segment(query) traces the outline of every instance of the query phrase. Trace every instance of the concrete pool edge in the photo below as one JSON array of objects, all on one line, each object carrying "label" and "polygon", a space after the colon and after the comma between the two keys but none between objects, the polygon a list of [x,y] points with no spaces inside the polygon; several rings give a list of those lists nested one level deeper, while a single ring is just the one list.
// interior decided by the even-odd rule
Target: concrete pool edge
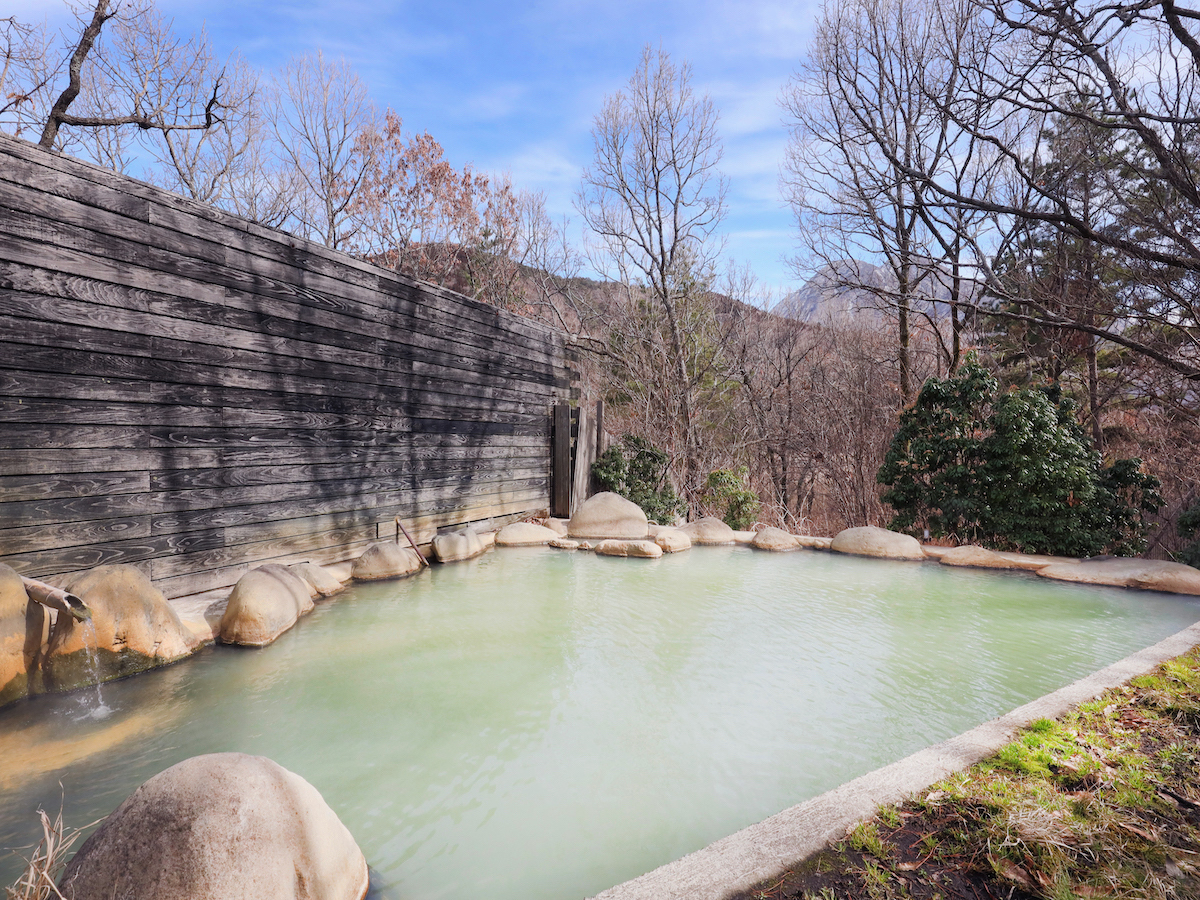
[{"label": "concrete pool edge", "polygon": [[941,780],[987,758],[1012,740],[1018,730],[1039,719],[1060,717],[1074,707],[1200,645],[1200,621],[1117,662],[976,727],[853,780],[716,841],[695,852],[599,893],[593,900],[721,900],[783,873],[842,837],[857,824],[870,817],[881,806],[905,800]]}]

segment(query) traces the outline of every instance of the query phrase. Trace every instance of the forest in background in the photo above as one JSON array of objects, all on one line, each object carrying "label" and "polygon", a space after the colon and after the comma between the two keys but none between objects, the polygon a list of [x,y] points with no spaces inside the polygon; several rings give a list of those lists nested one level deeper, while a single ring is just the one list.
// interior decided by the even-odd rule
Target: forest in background
[{"label": "forest in background", "polygon": [[[648,47],[625,88],[609,96],[593,120],[594,159],[582,174],[575,207],[584,238],[547,216],[543,198],[517,189],[505,176],[452,167],[432,135],[407,133],[396,110],[376,108],[365,85],[345,62],[316,54],[294,58],[280,73],[259,73],[238,57],[216,60],[203,34],[180,37],[152,6],[97,1],[62,40],[16,18],[0,20],[0,129],[417,277],[561,326],[585,349],[587,394],[605,399],[608,432],[662,452],[650,476],[687,509],[819,533],[894,519],[878,476],[905,416],[920,407],[921,385],[951,383],[969,355],[996,380],[1000,392],[972,408],[944,464],[965,471],[957,486],[983,478],[983,429],[1010,397],[1053,396],[1071,451],[1099,474],[1130,458],[1161,481],[1162,504],[1147,516],[1148,554],[1169,557],[1189,545],[1187,512],[1200,502],[1200,343],[1196,275],[1200,269],[1198,168],[1200,13],[1169,2],[1097,3],[1020,0],[856,0],[826,7],[780,100],[791,137],[781,183],[798,225],[796,272],[819,302],[804,315],[795,298],[764,298],[751,273],[727,261],[720,232],[726,205],[718,109],[693,86],[690,67]],[[923,510],[907,525],[960,539],[980,534],[938,507]],[[1082,502],[1082,488],[1057,497],[1046,481],[1042,515],[1067,513]],[[1005,462],[1013,476],[1039,467],[1041,459],[1014,444]],[[926,464],[924,490],[938,480]]]}]

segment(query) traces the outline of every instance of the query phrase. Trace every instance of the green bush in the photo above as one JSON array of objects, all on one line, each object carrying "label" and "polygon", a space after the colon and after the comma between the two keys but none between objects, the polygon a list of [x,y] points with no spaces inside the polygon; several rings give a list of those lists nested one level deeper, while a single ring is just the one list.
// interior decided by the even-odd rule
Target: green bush
[{"label": "green bush", "polygon": [[642,438],[626,435],[620,444],[612,446],[599,457],[592,466],[593,477],[601,490],[614,492],[630,500],[643,509],[649,520],[658,524],[670,524],[686,509],[668,481],[668,455]]},{"label": "green bush", "polygon": [[997,381],[971,356],[954,378],[927,380],[913,406],[903,413],[877,480],[890,488],[882,497],[896,512],[890,527],[917,534],[926,527],[935,538],[947,536],[999,548],[1082,557],[1105,552],[1132,556],[1145,548],[1145,513],[1156,511],[1161,503],[1158,478],[1141,472],[1139,459],[1120,459],[1105,467],[1076,421],[1073,403],[1054,386],[1001,390]]},{"label": "green bush", "polygon": [[725,508],[722,517],[725,523],[735,530],[746,530],[755,522],[761,505],[757,495],[746,488],[748,469],[744,466],[731,470],[717,470],[710,473],[706,480],[703,493],[704,501],[718,505],[723,504]]}]

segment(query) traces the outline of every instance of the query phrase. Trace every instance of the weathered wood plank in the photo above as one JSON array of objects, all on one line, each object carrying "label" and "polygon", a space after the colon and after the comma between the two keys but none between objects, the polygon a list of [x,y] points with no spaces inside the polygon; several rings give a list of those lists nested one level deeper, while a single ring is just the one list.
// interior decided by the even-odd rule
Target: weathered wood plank
[{"label": "weathered wood plank", "polygon": [[[415,347],[473,357],[494,358],[496,352],[509,352],[564,370],[568,368],[561,342],[543,346],[537,351],[493,337],[489,342],[446,326],[436,335],[422,335],[424,320],[419,312],[396,323],[371,322],[319,309],[300,307],[255,294],[226,290],[220,301],[127,288],[128,296],[105,282],[37,267],[0,262],[0,286],[28,296],[23,302],[32,310],[27,314],[36,316],[38,303],[76,301],[84,306],[66,302],[57,318],[91,324],[98,316],[97,303],[123,312],[110,327],[120,327],[127,321],[161,336],[205,340],[205,326],[245,332],[233,338],[254,343],[251,349],[259,349],[269,337],[395,356]],[[21,309],[13,307],[12,314],[21,314]],[[219,342],[220,336],[208,340]]]},{"label": "weathered wood plank", "polygon": [[[410,363],[419,363],[448,383],[445,390],[461,385],[487,384],[496,389],[496,375],[514,383],[508,390],[541,397],[546,386],[565,387],[565,368],[532,374],[518,365],[499,364],[492,360],[366,340],[365,345],[375,350],[347,351],[317,343],[257,335],[237,329],[216,326],[201,334],[202,325],[193,322],[185,329],[171,323],[182,322],[142,312],[103,308],[81,301],[62,301],[26,292],[0,289],[1,339],[14,344],[39,346],[54,350],[87,349],[150,358],[160,365],[164,360],[186,360],[207,365],[376,384],[381,381],[399,386]],[[57,370],[53,354],[43,354],[44,361],[26,363],[27,367]],[[66,347],[63,339],[66,334],[78,340]],[[80,326],[68,331],[66,325]]]},{"label": "weathered wood plank", "polygon": [[31,577],[40,577],[71,572],[107,564],[134,564],[188,550],[203,548],[215,540],[220,541],[220,535],[191,533],[153,536],[123,541],[114,541],[101,544],[87,544],[4,556],[2,561],[22,574]]},{"label": "weathered wood plank", "polygon": [[[385,333],[391,340],[433,353],[485,361],[503,366],[506,352],[520,352],[532,372],[561,362],[561,358],[544,347],[526,346],[511,335],[474,336],[473,342],[468,339],[469,333],[455,327],[453,323],[440,324],[430,314],[421,330],[413,330],[414,319],[356,301],[332,299],[319,290],[297,287],[295,282],[305,280],[303,270],[273,267],[270,275],[227,268],[218,261],[181,255],[178,246],[167,249],[140,244],[129,238],[97,233],[84,226],[64,223],[17,209],[0,209],[0,233],[8,236],[5,243],[21,241],[27,245],[70,248],[75,254],[122,262],[128,267],[143,267],[194,283],[204,283],[297,305],[310,305],[320,309],[332,308],[361,320],[358,330],[371,334]],[[28,258],[24,261],[48,267],[51,263]],[[319,286],[326,291],[337,283]]]},{"label": "weathered wood plank", "polygon": [[373,523],[358,526],[307,533],[284,537],[271,537],[264,535],[261,540],[231,543],[215,548],[157,558],[151,564],[152,577],[156,579],[185,575],[193,571],[204,569],[221,569],[246,563],[261,564],[260,560],[276,558],[287,554],[308,552],[329,547],[375,541],[376,527]]},{"label": "weathered wood plank", "polygon": [[150,448],[150,439],[145,429],[126,426],[72,425],[67,424],[47,425],[38,424],[6,423],[3,427],[3,445],[6,450],[17,450],[53,448],[61,450],[65,448],[131,450]]},{"label": "weathered wood plank", "polygon": [[[0,472],[16,475],[39,475],[59,473],[116,472],[144,470],[167,472],[178,470],[279,464],[299,461],[295,452],[287,446],[208,449],[179,447],[147,450],[124,449],[56,449],[52,447],[33,449],[0,449]],[[414,435],[392,436],[387,446],[358,448],[346,446],[307,448],[302,457],[305,463],[371,464],[399,464],[443,459],[448,460],[505,458],[512,452],[521,455],[547,454],[544,440],[519,436],[493,436],[481,438],[458,434]]]},{"label": "weathered wood plank", "polygon": [[441,485],[426,489],[383,491],[370,494],[322,498],[296,501],[266,502],[240,506],[158,513],[151,516],[151,529],[154,534],[162,534],[263,523],[336,512],[354,513],[390,509],[412,511],[428,506],[436,509],[480,499],[517,494],[524,496],[548,492],[548,481],[544,478],[531,478],[490,485]]},{"label": "weathered wood plank", "polygon": [[[126,401],[175,408],[159,414],[147,409],[134,410],[132,423],[183,421],[198,425],[220,424],[233,418],[210,411],[216,409],[244,409],[260,416],[277,409],[283,420],[296,418],[282,413],[321,414],[357,422],[362,427],[372,427],[417,413],[458,418],[493,419],[531,424],[541,418],[541,403],[495,400],[485,397],[463,398],[432,391],[399,388],[383,392],[384,398],[329,396],[317,391],[301,392],[270,390],[272,379],[263,373],[255,390],[228,386],[164,383],[134,378],[114,377],[114,372],[122,369],[121,358],[109,367],[101,354],[80,354],[94,367],[95,373],[42,372],[2,367],[6,348],[19,346],[0,341],[0,397],[69,401],[77,398],[93,406],[98,400],[118,404]],[[44,353],[56,364],[70,370],[71,355],[48,349],[30,354],[12,353],[7,359],[33,360]],[[33,407],[28,408],[22,420],[14,415],[11,421],[29,420]],[[114,417],[119,409],[109,410]],[[197,414],[196,409],[211,410]],[[72,421],[90,421],[78,417]]]},{"label": "weathered wood plank", "polygon": [[[144,183],[131,180],[95,165],[0,134],[0,147],[6,155],[31,161],[39,168],[91,184],[102,185],[135,198],[150,200],[154,206],[224,226],[234,231],[265,239],[269,244],[289,248],[295,253],[294,260],[315,270],[327,271],[326,266],[337,272],[346,270],[360,279],[359,283],[372,288],[380,277],[415,287],[416,282],[304,239],[256,224],[209,205],[197,202]],[[489,309],[485,304],[465,298],[444,289],[438,289],[443,293],[466,304]],[[542,323],[517,319],[519,325],[553,333],[553,329]],[[189,218],[181,228],[186,231],[194,227]],[[110,209],[112,201],[106,200],[96,204]],[[284,255],[283,250],[275,250],[276,255]]]},{"label": "weathered wood plank", "polygon": [[[219,225],[201,213],[210,211],[194,205],[189,209],[172,209],[189,202],[175,195],[151,189],[151,195],[158,202],[147,204],[144,198],[131,196],[126,187],[106,188],[84,176],[46,177],[44,168],[13,166],[0,173],[1,177],[26,194],[43,191],[53,199],[42,212],[69,216],[63,221],[95,222],[97,215],[115,214],[138,221],[140,235],[146,233],[146,225],[163,226],[175,234],[165,237],[167,247],[182,240],[202,240],[272,262],[281,262],[374,293],[397,293],[418,291],[434,301],[449,302],[448,308],[455,317],[491,329],[498,327],[544,342],[557,334],[544,324],[523,319],[486,304],[432,286],[420,285],[402,276],[278,232],[260,229],[230,217]],[[72,205],[85,207],[77,210]]]},{"label": "weathered wood plank", "polygon": [[[84,545],[95,546],[135,538],[145,538],[151,534],[149,517],[125,518],[95,517],[84,520],[49,524],[40,523],[31,527],[0,527],[0,557],[44,550]],[[0,506],[0,525],[17,525],[16,521],[7,519],[6,506]]]},{"label": "weathered wood plank", "polygon": [[[309,481],[140,493],[42,499],[0,503],[0,529],[97,520],[111,520],[115,517],[213,511],[223,514],[232,507],[237,509],[236,516],[253,521],[307,514],[298,511],[306,501],[312,514],[333,505],[341,509],[371,508],[384,496],[391,503],[396,495],[406,493],[436,496],[450,494],[468,496],[515,485],[528,487],[544,484],[548,473],[534,469],[511,469],[472,476],[456,471],[432,475],[406,475],[326,481]],[[281,516],[262,516],[254,512],[268,506],[289,510]],[[169,525],[161,524],[155,529],[158,534],[170,529]],[[208,527],[224,527],[230,523],[224,521]]]},{"label": "weathered wood plank", "polygon": [[[12,475],[0,474],[0,503],[23,501],[33,501],[73,497],[91,497],[148,492],[152,486],[149,471],[68,473],[55,470],[49,475]],[[7,472],[4,460],[0,457],[0,473]]]},{"label": "weathered wood plank", "polygon": [[[208,468],[155,472],[149,478],[150,488],[157,491],[192,490],[202,488],[241,487],[256,485],[271,486],[295,483],[320,483],[330,481],[352,480],[370,483],[374,479],[393,477],[453,476],[465,479],[481,479],[513,472],[548,474],[548,461],[542,456],[514,456],[506,455],[487,458],[431,459],[406,460],[392,463],[374,461],[362,464],[296,464],[294,458],[265,466]],[[0,498],[4,498],[4,480],[0,478]]]}]

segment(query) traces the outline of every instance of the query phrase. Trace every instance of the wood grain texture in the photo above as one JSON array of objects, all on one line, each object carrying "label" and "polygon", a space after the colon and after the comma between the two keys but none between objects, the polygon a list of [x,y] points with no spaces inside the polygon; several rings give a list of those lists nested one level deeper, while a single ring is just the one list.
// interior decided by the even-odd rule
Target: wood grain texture
[{"label": "wood grain texture", "polygon": [[267,561],[336,561],[352,557],[380,535],[390,535],[397,514],[425,541],[440,527],[525,515],[549,507],[551,407],[578,395],[573,348],[553,329],[89,165],[0,135],[0,559],[28,576],[49,576],[119,561],[147,570],[168,596],[232,584],[246,570]]}]

